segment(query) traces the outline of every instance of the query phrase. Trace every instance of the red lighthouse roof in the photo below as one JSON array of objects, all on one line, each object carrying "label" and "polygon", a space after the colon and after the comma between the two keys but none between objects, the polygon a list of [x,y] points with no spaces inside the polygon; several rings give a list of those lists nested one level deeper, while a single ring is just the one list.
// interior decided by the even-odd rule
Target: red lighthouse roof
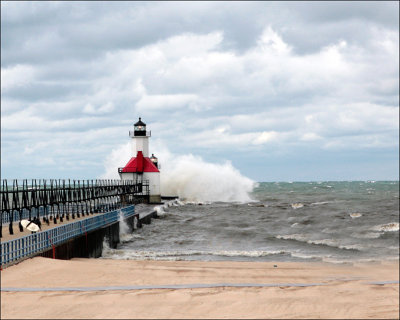
[{"label": "red lighthouse roof", "polygon": [[132,157],[128,162],[124,168],[123,167],[122,173],[129,172],[141,173],[144,172],[160,172],[157,168],[153,163],[148,157],[143,157],[143,155],[142,151],[138,151],[137,153],[137,157]]}]

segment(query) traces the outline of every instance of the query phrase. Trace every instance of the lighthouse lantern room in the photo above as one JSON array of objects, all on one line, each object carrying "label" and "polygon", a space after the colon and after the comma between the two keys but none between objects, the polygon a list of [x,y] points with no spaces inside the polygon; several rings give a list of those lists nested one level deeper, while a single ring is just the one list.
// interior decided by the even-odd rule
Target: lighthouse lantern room
[{"label": "lighthouse lantern room", "polygon": [[134,180],[141,183],[147,180],[149,183],[149,203],[157,203],[161,202],[160,185],[160,174],[158,160],[153,153],[151,158],[149,158],[149,139],[151,136],[151,132],[146,130],[146,124],[139,117],[139,121],[134,124],[134,131],[129,131],[129,135],[132,139],[131,150],[132,148],[132,157],[124,167],[118,169],[121,180]]},{"label": "lighthouse lantern room", "polygon": [[146,125],[143,121],[142,123],[140,116],[138,122],[134,124],[134,135],[137,136],[146,136]]}]

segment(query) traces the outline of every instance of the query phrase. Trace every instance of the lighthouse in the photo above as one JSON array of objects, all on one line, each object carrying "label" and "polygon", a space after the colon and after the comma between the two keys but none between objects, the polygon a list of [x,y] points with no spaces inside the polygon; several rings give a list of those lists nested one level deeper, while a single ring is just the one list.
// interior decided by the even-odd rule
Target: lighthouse
[{"label": "lighthouse", "polygon": [[132,157],[124,167],[118,169],[121,180],[134,180],[138,183],[142,183],[148,180],[149,186],[149,203],[161,203],[160,182],[160,175],[158,159],[153,154],[149,159],[149,139],[151,136],[151,131],[146,131],[146,125],[139,116],[139,121],[134,124],[134,131],[129,131],[129,135],[132,139],[131,143]]}]

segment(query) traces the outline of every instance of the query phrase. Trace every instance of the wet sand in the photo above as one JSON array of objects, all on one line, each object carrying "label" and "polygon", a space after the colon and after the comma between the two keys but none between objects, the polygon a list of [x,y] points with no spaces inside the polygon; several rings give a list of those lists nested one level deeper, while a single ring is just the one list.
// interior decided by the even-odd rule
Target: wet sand
[{"label": "wet sand", "polygon": [[[263,262],[147,261],[92,259],[55,260],[36,256],[1,271],[1,317],[5,319],[16,318],[45,319],[142,318],[296,318],[399,318],[399,261],[348,265],[337,265],[325,263]],[[159,288],[166,285],[183,285],[178,288]],[[196,284],[208,284],[210,287],[192,287]],[[40,290],[44,291],[23,292],[18,290]]]}]

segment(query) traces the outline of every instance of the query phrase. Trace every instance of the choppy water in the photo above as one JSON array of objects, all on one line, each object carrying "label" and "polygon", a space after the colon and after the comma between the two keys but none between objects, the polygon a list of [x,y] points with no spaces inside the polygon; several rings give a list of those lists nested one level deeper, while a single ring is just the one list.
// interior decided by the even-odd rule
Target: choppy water
[{"label": "choppy water", "polygon": [[305,182],[283,183],[259,183],[250,195],[253,201],[243,203],[235,202],[210,202],[202,203],[179,201],[173,201],[157,209],[163,216],[159,219],[152,220],[152,224],[136,230],[132,234],[128,234],[127,229],[122,227],[122,242],[117,249],[104,248],[103,258],[122,259],[193,260],[277,261],[325,261],[330,262],[369,261],[387,259],[398,259],[399,253],[399,182],[370,182]]}]

